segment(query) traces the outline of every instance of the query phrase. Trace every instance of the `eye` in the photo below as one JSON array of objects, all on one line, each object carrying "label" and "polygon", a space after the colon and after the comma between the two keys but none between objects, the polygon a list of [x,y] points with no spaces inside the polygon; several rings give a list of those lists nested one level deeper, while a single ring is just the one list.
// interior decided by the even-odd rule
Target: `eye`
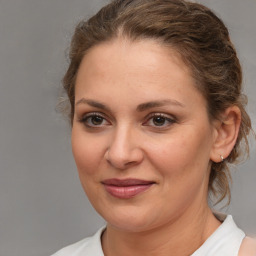
[{"label": "eye", "polygon": [[166,122],[166,118],[161,116],[156,116],[152,118],[152,123],[153,121],[154,125],[158,126],[162,126],[165,125]]},{"label": "eye", "polygon": [[151,115],[150,115],[146,122],[143,123],[143,125],[147,126],[151,126],[155,127],[164,128],[168,127],[174,123],[175,121],[175,119],[168,115],[160,113],[155,113]]},{"label": "eye", "polygon": [[85,125],[86,126],[91,128],[96,127],[100,127],[105,126],[111,124],[99,113],[89,113],[85,115],[79,120],[79,121]]}]

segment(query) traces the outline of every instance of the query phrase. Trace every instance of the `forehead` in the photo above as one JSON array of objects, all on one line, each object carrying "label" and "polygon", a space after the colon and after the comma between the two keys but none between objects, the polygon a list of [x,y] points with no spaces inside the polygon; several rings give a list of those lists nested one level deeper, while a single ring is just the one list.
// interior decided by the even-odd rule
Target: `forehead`
[{"label": "forehead", "polygon": [[[162,68],[167,64],[168,64],[168,60],[176,64],[181,69],[186,73],[190,73],[189,67],[183,62],[181,57],[179,53],[173,48],[155,40],[151,39],[132,40],[125,38],[119,37],[110,41],[104,42],[97,45],[89,49],[81,62],[88,62],[89,57],[91,64],[96,62],[99,69],[101,67],[100,63],[105,64],[107,61],[109,65],[117,61],[122,62],[122,64],[126,64],[130,66],[132,63],[143,66],[145,68]],[[111,66],[104,66],[104,70]],[[159,65],[161,60],[163,65]]]},{"label": "forehead", "polygon": [[97,45],[90,49],[84,57],[79,69],[76,82],[76,98],[82,94],[89,94],[93,96],[114,92],[124,96],[130,96],[134,99],[138,96],[143,94],[143,97],[152,97],[156,98],[168,95],[176,97],[176,100],[184,100],[182,96],[188,96],[188,93],[198,93],[189,68],[184,63],[179,55],[176,51],[153,40],[143,40],[132,42],[126,39],[120,38]]}]

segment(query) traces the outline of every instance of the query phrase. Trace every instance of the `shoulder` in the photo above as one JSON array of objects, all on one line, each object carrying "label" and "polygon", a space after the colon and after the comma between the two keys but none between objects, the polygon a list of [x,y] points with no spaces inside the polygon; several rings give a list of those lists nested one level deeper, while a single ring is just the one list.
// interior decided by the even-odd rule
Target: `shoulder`
[{"label": "shoulder", "polygon": [[67,246],[58,251],[54,254],[51,256],[66,256],[71,255],[81,248],[83,247],[87,247],[90,242],[92,238],[93,237],[90,237],[86,238],[80,241],[73,244]]},{"label": "shoulder", "polygon": [[256,256],[256,239],[254,238],[249,237],[245,237],[241,245],[238,256]]},{"label": "shoulder", "polygon": [[95,235],[86,238],[80,241],[63,248],[52,255],[50,256],[83,256],[88,256],[92,255],[97,256],[102,256],[104,255],[102,251],[101,242],[101,236],[105,229],[105,227],[103,227],[96,232]]}]

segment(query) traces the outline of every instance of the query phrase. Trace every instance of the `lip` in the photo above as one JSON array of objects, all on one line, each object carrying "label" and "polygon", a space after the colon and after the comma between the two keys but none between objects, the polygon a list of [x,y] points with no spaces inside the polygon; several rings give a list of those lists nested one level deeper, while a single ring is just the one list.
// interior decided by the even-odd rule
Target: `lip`
[{"label": "lip", "polygon": [[156,183],[153,181],[149,181],[137,179],[107,179],[102,182],[107,192],[112,196],[121,199],[127,199],[132,198],[143,192],[147,190],[153,185]]}]

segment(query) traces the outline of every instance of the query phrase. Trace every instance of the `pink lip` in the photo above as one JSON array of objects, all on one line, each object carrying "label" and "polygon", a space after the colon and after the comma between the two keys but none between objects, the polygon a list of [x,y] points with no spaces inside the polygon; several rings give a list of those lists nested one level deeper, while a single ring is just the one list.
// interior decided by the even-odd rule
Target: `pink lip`
[{"label": "pink lip", "polygon": [[149,189],[156,182],[136,179],[126,179],[122,180],[118,179],[107,179],[109,180],[104,180],[102,183],[109,194],[115,197],[122,199],[128,199],[134,197],[139,194]]}]

